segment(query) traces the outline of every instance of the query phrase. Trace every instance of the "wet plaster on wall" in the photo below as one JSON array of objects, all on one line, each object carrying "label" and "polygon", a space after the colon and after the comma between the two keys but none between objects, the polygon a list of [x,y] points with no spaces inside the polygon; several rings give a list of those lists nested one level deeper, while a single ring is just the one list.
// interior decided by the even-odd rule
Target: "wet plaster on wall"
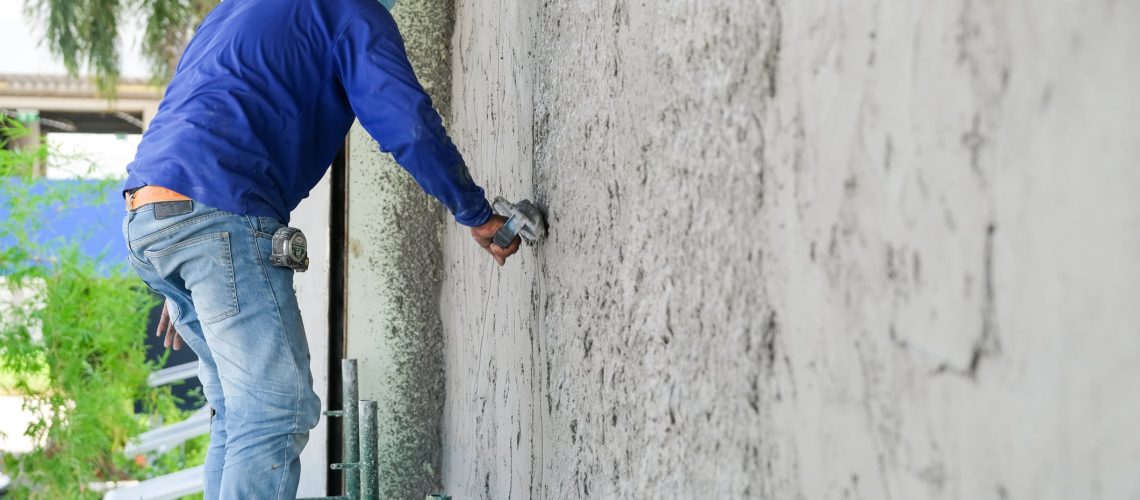
[{"label": "wet plaster on wall", "polygon": [[[360,398],[379,401],[379,430],[380,491],[383,498],[420,498],[440,488],[440,423],[443,401],[442,339],[439,312],[439,288],[442,277],[441,235],[444,212],[389,155],[379,153],[377,143],[356,123],[349,136],[349,217],[348,298],[348,356],[357,358]],[[450,2],[438,0],[401,0],[392,13],[402,33],[410,61],[437,108],[446,116],[450,100],[450,44],[455,10]]]},{"label": "wet plaster on wall", "polygon": [[[457,451],[443,456],[444,489],[458,498],[530,498],[536,460],[541,456],[535,449],[538,386],[534,383],[537,352],[534,300],[539,272],[535,249],[525,249],[501,270],[473,243],[467,229],[450,222],[444,233],[444,247],[455,250],[445,260],[441,307],[445,331],[446,396],[442,434],[445,447]],[[492,2],[493,10],[476,1],[456,2],[457,19],[478,15],[478,22],[457,25],[453,41],[453,75],[464,75],[453,79],[453,121],[449,130],[464,155],[475,179],[486,187],[489,197],[503,195],[511,199],[536,198],[532,188],[532,134],[533,56],[531,35],[511,27],[532,23],[534,5],[530,2],[502,1]]]},{"label": "wet plaster on wall", "polygon": [[1140,496],[1140,434],[1131,431],[1140,415],[1136,392],[1140,285],[1140,133],[1132,120],[1140,114],[1140,68],[1126,63],[1140,42],[1140,2],[997,4],[982,2],[676,2],[479,2],[457,1],[452,131],[478,179],[494,194],[534,198],[550,212],[551,239],[497,270],[453,222],[445,230],[442,304],[446,358],[443,479],[447,492],[462,498],[702,498],[1005,499],[1132,498]]}]

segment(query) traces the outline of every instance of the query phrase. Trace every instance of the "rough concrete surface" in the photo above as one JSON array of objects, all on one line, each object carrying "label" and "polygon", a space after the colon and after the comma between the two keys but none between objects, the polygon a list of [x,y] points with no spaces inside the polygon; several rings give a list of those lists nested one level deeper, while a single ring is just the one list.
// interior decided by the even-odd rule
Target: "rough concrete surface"
[{"label": "rough concrete surface", "polygon": [[683,2],[458,0],[454,46],[451,132],[489,194],[535,199],[550,212],[550,239],[497,269],[452,221],[445,230],[442,299],[446,379],[443,433],[443,485],[456,498],[1140,499],[1140,306],[1140,112],[1139,1],[687,1]]}]

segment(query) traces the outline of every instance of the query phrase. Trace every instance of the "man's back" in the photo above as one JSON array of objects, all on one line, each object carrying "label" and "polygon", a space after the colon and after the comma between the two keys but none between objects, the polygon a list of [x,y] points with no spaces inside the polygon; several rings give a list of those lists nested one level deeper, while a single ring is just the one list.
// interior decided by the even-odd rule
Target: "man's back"
[{"label": "man's back", "polygon": [[208,15],[185,52],[164,99],[139,148],[125,188],[154,185],[170,188],[191,198],[234,213],[275,217],[282,222],[323,176],[357,113],[368,131],[410,171],[429,193],[438,197],[464,224],[482,224],[490,214],[481,190],[467,177],[466,168],[407,62],[398,30],[387,11],[375,0],[225,0]]}]

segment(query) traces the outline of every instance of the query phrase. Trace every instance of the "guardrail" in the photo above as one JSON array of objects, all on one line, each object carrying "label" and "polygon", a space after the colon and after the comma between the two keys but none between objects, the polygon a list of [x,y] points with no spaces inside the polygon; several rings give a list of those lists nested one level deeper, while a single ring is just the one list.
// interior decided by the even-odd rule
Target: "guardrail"
[{"label": "guardrail", "polygon": [[134,485],[121,487],[107,492],[104,496],[104,500],[171,500],[203,491],[204,466],[198,466],[140,482]]},{"label": "guardrail", "polygon": [[[132,484],[120,485],[104,494],[104,500],[168,500],[203,491],[203,466],[198,466]],[[164,452],[193,438],[209,433],[211,416],[209,407],[205,406],[185,420],[145,432],[134,438],[124,449],[124,454],[131,457],[152,452]],[[197,376],[198,360],[153,372],[148,378],[148,385],[155,387],[171,384]]]},{"label": "guardrail", "polygon": [[135,456],[150,452],[165,452],[188,440],[208,433],[211,425],[211,415],[208,407],[203,407],[185,420],[140,434],[125,447],[124,453],[129,456]]},{"label": "guardrail", "polygon": [[194,361],[162,369],[151,373],[148,378],[148,385],[151,387],[157,387],[188,379],[193,377],[197,377],[199,362],[196,360]]}]

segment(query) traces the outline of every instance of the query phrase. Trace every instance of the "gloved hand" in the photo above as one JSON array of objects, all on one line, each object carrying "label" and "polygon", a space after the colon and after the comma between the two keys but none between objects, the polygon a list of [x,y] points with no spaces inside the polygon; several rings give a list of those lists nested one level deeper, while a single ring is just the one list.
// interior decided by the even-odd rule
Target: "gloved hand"
[{"label": "gloved hand", "polygon": [[183,347],[183,342],[175,327],[173,322],[170,317],[169,312],[169,299],[163,306],[156,333],[156,336],[162,337],[165,333],[164,347],[179,350]]},{"label": "gloved hand", "polygon": [[503,248],[493,243],[492,240],[495,234],[507,221],[506,217],[499,215],[493,215],[487,222],[480,226],[471,228],[471,233],[476,242],[490,254],[491,254],[499,266],[503,266],[507,258],[517,252],[520,246],[521,240],[517,235],[507,248]]}]

